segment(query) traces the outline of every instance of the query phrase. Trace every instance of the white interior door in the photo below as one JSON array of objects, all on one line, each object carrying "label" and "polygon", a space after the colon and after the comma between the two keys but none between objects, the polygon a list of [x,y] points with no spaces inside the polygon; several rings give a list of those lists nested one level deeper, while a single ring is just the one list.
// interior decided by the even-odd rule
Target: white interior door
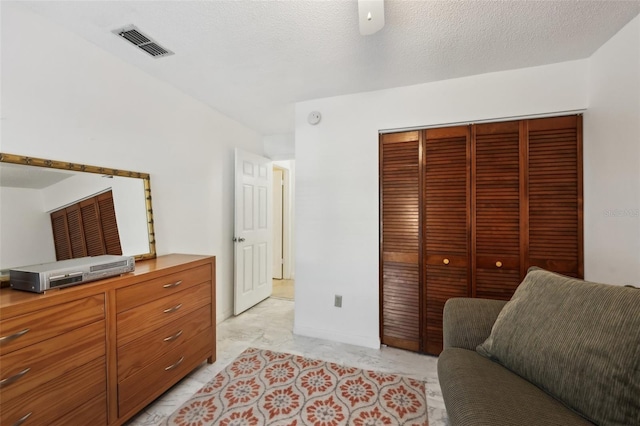
[{"label": "white interior door", "polygon": [[272,194],[272,165],[269,159],[236,149],[235,154],[235,229],[234,242],[235,248],[234,271],[234,314],[238,315],[271,295],[272,289]]},{"label": "white interior door", "polygon": [[284,176],[283,170],[274,167],[273,172],[273,278],[279,279],[283,279],[283,265],[284,261],[283,246],[283,198]]}]

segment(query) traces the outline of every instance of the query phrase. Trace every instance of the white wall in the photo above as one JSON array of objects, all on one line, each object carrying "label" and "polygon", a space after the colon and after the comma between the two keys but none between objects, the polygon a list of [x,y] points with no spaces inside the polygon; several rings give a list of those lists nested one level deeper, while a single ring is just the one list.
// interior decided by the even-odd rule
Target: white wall
[{"label": "white wall", "polygon": [[621,284],[640,284],[640,16],[634,19],[595,53],[589,60],[589,108],[584,117],[584,178],[585,244],[585,275],[588,280]]},{"label": "white wall", "polygon": [[[1,151],[6,152],[150,173],[158,254],[176,252],[217,255],[218,319],[231,315],[233,268],[233,147],[263,154],[261,136],[168,85],[127,64],[71,33],[14,4],[2,2],[2,108]],[[158,66],[178,56],[156,60]]]},{"label": "white wall", "polygon": [[37,189],[29,189],[5,187],[0,187],[0,230],[0,268],[5,269],[55,261],[55,253],[50,216],[44,211],[42,191]]},{"label": "white wall", "polygon": [[[379,347],[378,184],[378,130],[411,127],[583,109],[587,106],[587,60],[552,65],[488,74],[401,88],[302,102],[296,105],[295,151],[296,155],[296,281],[295,333],[373,347]],[[322,121],[316,126],[307,124],[307,116],[313,109],[322,113]],[[333,308],[334,294],[343,295],[343,308]]]},{"label": "white wall", "polygon": [[263,137],[263,143],[265,151],[265,155],[272,160],[290,160],[295,158],[295,141],[294,134],[276,134],[274,135],[267,135]]}]

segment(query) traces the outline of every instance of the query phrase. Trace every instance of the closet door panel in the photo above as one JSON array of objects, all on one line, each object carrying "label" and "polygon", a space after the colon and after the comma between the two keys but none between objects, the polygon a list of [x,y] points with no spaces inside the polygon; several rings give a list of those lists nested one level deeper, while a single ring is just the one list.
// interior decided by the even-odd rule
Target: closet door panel
[{"label": "closet door panel", "polygon": [[421,332],[420,289],[420,270],[419,266],[420,240],[420,157],[419,132],[407,132],[382,135],[380,139],[380,198],[381,290],[381,325],[381,340],[383,344],[415,351],[421,350],[420,341]]},{"label": "closet door panel", "polygon": [[496,123],[473,125],[472,154],[472,191],[473,205],[472,228],[473,283],[473,293],[474,297],[509,300],[520,282],[520,252],[521,248],[520,229],[520,121]]},{"label": "closet door panel", "polygon": [[469,293],[468,286],[468,266],[460,267],[442,265],[426,264],[424,268],[425,274],[428,278],[427,287],[427,295],[425,303],[426,309],[426,322],[424,352],[433,355],[439,355],[443,349],[442,314],[444,305],[448,299],[456,297],[468,297]]},{"label": "closet door panel", "polygon": [[528,266],[539,266],[556,272],[581,278],[583,277],[583,257],[582,178],[582,123],[581,116],[562,117],[528,120],[528,160],[529,226],[528,235],[529,241]]},{"label": "closet door panel", "polygon": [[79,205],[75,204],[65,209],[71,245],[72,258],[84,257],[88,255],[87,252],[81,213]]},{"label": "closet door panel", "polygon": [[104,242],[107,254],[118,255],[122,255],[122,251],[118,228],[112,190],[96,196],[98,202],[101,219],[101,226],[104,237]]},{"label": "closet door panel", "polygon": [[106,250],[104,244],[104,239],[101,226],[101,221],[99,209],[99,206],[95,197],[79,202],[85,243],[88,256],[97,256],[106,254]]},{"label": "closet door panel", "polygon": [[56,260],[64,260],[72,258],[71,242],[70,239],[66,211],[64,209],[51,213],[52,228],[53,232],[56,255]]},{"label": "closet door panel", "polygon": [[458,126],[447,128],[425,130],[423,146],[424,169],[423,202],[423,239],[424,301],[425,311],[424,352],[437,355],[442,351],[442,313],[445,301],[452,297],[464,297],[469,295],[469,202],[469,175],[470,171],[469,154],[469,126]]}]

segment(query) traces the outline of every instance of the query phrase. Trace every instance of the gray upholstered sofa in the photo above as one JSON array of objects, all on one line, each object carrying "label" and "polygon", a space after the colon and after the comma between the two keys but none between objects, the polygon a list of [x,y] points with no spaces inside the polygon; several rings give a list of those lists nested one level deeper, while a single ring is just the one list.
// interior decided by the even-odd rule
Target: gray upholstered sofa
[{"label": "gray upholstered sofa", "polygon": [[503,425],[524,426],[551,425],[564,426],[597,424],[627,426],[640,425],[640,289],[592,283],[562,276],[532,267],[510,302],[465,298],[449,299],[444,308],[444,349],[438,360],[438,375],[451,426],[470,425],[498,426]]}]

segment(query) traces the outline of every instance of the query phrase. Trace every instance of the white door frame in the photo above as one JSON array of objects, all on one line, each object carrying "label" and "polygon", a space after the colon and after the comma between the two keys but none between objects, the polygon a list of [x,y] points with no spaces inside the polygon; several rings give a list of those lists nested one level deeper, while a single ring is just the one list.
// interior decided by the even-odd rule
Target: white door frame
[{"label": "white door frame", "polygon": [[283,266],[283,279],[294,279],[294,243],[293,239],[294,213],[293,209],[294,199],[293,191],[295,175],[294,164],[294,160],[286,160],[282,161],[274,161],[274,167],[278,167],[284,171],[283,204],[283,257],[284,261]]},{"label": "white door frame", "polygon": [[284,189],[285,169],[274,164],[273,169],[273,242],[273,279],[285,279],[284,268],[285,225],[286,227],[284,215],[285,210],[284,201],[285,193]]}]

